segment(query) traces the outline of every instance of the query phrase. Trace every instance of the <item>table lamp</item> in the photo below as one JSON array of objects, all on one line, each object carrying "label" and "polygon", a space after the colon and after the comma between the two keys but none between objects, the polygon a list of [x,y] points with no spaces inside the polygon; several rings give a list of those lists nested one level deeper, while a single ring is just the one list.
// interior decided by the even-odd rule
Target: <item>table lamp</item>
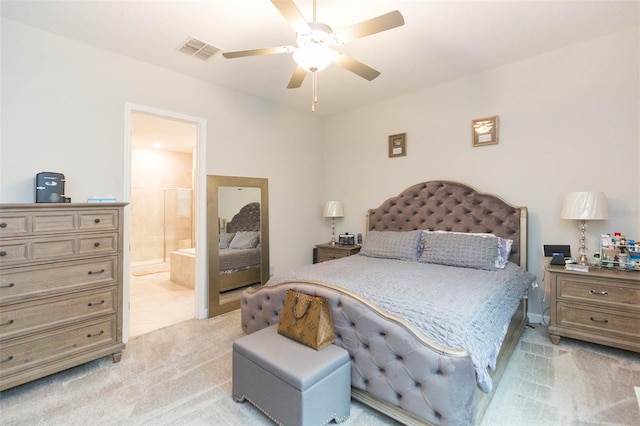
[{"label": "table lamp", "polygon": [[335,218],[344,216],[342,201],[328,201],[325,205],[324,210],[323,217],[332,219],[332,231],[331,244],[334,245],[336,244],[335,231]]},{"label": "table lamp", "polygon": [[566,194],[564,200],[561,212],[561,219],[580,220],[579,228],[581,233],[579,253],[580,255],[579,264],[588,264],[586,242],[586,221],[591,220],[604,220],[608,218],[608,208],[605,196],[603,192],[571,192]]}]

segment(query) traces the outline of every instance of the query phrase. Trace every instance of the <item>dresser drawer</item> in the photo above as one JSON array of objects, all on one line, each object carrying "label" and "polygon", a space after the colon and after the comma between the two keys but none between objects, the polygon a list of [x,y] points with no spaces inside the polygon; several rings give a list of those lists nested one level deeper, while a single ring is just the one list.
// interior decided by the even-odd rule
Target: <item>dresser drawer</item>
[{"label": "dresser drawer", "polygon": [[0,237],[16,236],[27,235],[30,231],[30,220],[31,216],[27,214],[22,214],[0,213]]},{"label": "dresser drawer", "polygon": [[116,343],[116,315],[101,321],[95,321],[88,324],[80,324],[49,332],[45,334],[34,335],[27,338],[5,342],[0,348],[0,378],[5,378],[10,375],[42,365],[66,358],[84,351],[98,350],[102,346],[108,346]]},{"label": "dresser drawer", "polygon": [[588,330],[598,333],[616,333],[636,341],[636,343],[640,342],[640,315],[636,315],[630,314],[626,315],[619,312],[612,311],[605,309],[595,309],[591,306],[583,306],[559,303],[557,307],[557,315],[556,322],[558,326],[577,328]]},{"label": "dresser drawer", "polygon": [[64,260],[79,255],[101,255],[117,253],[118,247],[118,234],[115,232],[103,234],[85,234],[50,237],[44,237],[29,239],[18,239],[0,242],[0,266],[11,266],[31,262]]},{"label": "dresser drawer", "polygon": [[90,212],[84,212],[79,214],[79,230],[84,231],[114,231],[118,229],[119,220],[118,209],[107,209],[105,210],[98,210]]},{"label": "dresser drawer", "polygon": [[118,233],[112,233],[110,234],[104,234],[78,237],[79,245],[79,254],[83,255],[90,254],[105,254],[114,253],[117,251],[118,243]]},{"label": "dresser drawer", "polygon": [[6,242],[2,241],[4,242],[0,242],[0,265],[22,262],[28,261],[29,257],[29,243],[26,241],[14,241]]},{"label": "dresser drawer", "polygon": [[16,268],[0,270],[0,305],[21,300],[28,297],[34,298],[43,297],[85,288],[88,289],[116,283],[118,267],[118,261],[116,255],[104,258],[79,261],[72,261],[26,268]]},{"label": "dresser drawer", "polygon": [[0,312],[0,341],[17,335],[39,331],[47,328],[60,326],[76,321],[107,314],[115,314],[117,299],[115,287],[106,289],[83,292],[46,299],[40,299],[35,302],[22,303],[3,308]]},{"label": "dresser drawer", "polygon": [[617,306],[637,309],[640,304],[640,287],[631,285],[627,286],[596,279],[569,277],[559,277],[557,285],[557,297],[562,300],[586,303],[595,303],[604,305]]},{"label": "dresser drawer", "polygon": [[33,224],[32,233],[59,233],[72,232],[76,230],[76,216],[74,212],[44,212],[42,213],[34,213],[32,217]]}]

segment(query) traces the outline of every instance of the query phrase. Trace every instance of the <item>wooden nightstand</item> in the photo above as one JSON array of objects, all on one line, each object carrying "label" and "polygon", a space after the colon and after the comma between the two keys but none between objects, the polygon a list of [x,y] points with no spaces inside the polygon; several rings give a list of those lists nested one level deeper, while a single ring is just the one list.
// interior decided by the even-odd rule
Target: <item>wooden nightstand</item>
[{"label": "wooden nightstand", "polygon": [[333,245],[329,243],[325,244],[320,244],[316,245],[317,255],[317,263],[341,258],[350,256],[356,254],[360,251],[361,247],[360,245],[339,245],[337,244]]},{"label": "wooden nightstand", "polygon": [[548,265],[546,269],[551,295],[550,305],[551,319],[548,331],[552,343],[558,344],[561,336],[577,339],[634,351],[640,353],[640,273],[632,271],[620,271],[591,267],[589,272],[566,271],[562,266]]}]

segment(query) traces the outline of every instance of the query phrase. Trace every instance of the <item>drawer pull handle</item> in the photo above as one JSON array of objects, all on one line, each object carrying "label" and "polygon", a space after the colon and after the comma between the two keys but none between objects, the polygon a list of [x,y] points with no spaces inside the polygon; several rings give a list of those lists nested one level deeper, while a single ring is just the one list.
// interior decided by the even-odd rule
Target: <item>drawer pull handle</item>
[{"label": "drawer pull handle", "polygon": [[6,228],[8,226],[6,222],[2,222],[1,224],[0,222],[0,228]]},{"label": "drawer pull handle", "polygon": [[100,222],[100,220],[101,219],[98,218],[94,219],[94,223],[97,224],[101,223]]},{"label": "drawer pull handle", "polygon": [[590,319],[591,321],[600,323],[607,324],[609,321],[606,319],[599,319],[592,317],[590,317]]},{"label": "drawer pull handle", "polygon": [[14,323],[14,322],[13,318],[12,320],[10,320],[4,323],[0,324],[2,326],[6,326],[10,325]]},{"label": "drawer pull handle", "polygon": [[90,338],[102,335],[103,333],[104,335],[104,331],[102,329],[99,333],[93,334],[89,334],[88,333],[87,338]]},{"label": "drawer pull handle", "polygon": [[100,243],[99,242],[95,242],[94,245],[94,247],[99,247],[100,245]]},{"label": "drawer pull handle", "polygon": [[88,305],[89,307],[96,306],[100,305],[105,303],[105,300],[101,300],[100,302],[92,302],[88,303]]},{"label": "drawer pull handle", "polygon": [[12,356],[8,356],[8,357],[4,359],[1,361],[0,362],[1,363],[9,362],[13,360],[15,358]]},{"label": "drawer pull handle", "polygon": [[608,296],[608,292],[606,291],[601,291],[599,292],[592,289],[590,291],[589,289],[589,294],[593,295]]},{"label": "drawer pull handle", "polygon": [[6,256],[7,254],[7,252],[5,251],[0,251],[0,256]]},{"label": "drawer pull handle", "polygon": [[0,288],[11,288],[15,286],[15,283],[8,283],[10,284],[0,286]]},{"label": "drawer pull handle", "polygon": [[106,272],[104,271],[106,270],[102,269],[98,271],[89,271],[88,273],[89,275],[96,274],[100,274]]}]

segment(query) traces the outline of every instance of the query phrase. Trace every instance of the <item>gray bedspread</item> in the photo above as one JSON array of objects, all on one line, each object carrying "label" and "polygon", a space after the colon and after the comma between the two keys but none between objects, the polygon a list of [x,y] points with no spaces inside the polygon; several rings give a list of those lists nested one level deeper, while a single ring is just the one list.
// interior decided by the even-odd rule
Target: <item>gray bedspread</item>
[{"label": "gray bedspread", "polygon": [[492,388],[492,382],[487,369],[492,363],[496,342],[502,342],[506,328],[520,301],[536,278],[518,266],[509,262],[504,270],[489,271],[415,262],[367,257],[361,254],[336,260],[296,268],[274,275],[267,284],[277,284],[284,281],[305,279],[324,282],[342,287],[362,296],[389,313],[402,317],[422,331],[427,338],[452,349],[463,349],[469,352],[475,367],[478,387],[487,394]]},{"label": "gray bedspread", "polygon": [[220,269],[221,273],[230,273],[254,267],[260,264],[261,258],[261,248],[252,248],[250,249],[219,249]]}]

